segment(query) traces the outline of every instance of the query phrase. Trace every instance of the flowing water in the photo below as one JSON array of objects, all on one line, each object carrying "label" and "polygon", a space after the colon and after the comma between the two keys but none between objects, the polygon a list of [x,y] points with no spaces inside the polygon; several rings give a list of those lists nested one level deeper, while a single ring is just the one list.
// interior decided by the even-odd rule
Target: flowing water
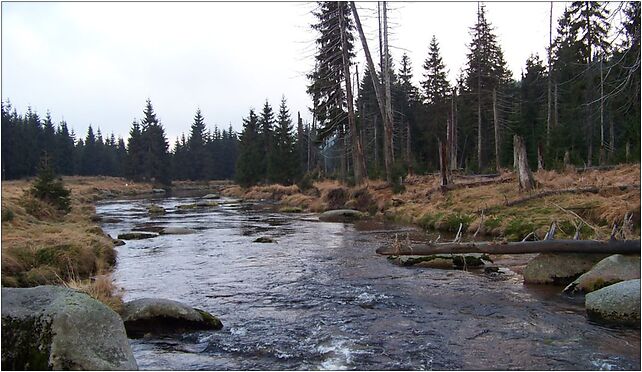
[{"label": "flowing water", "polygon": [[[103,224],[104,230],[113,236],[146,225],[196,228],[197,233],[189,235],[164,235],[147,240],[129,241],[118,249],[118,263],[115,273],[116,282],[125,289],[125,301],[146,297],[170,298],[205,310],[220,317],[225,327],[220,331],[206,331],[176,336],[131,340],[134,354],[141,369],[282,370],[356,369],[360,370],[477,369],[581,369],[640,369],[640,331],[605,327],[586,321],[582,300],[565,297],[558,288],[523,286],[520,276],[395,266],[373,252],[378,246],[394,238],[394,234],[382,230],[409,228],[380,223],[350,224],[319,222],[314,214],[280,214],[266,204],[248,205],[224,200],[220,207],[175,214],[177,205],[199,201],[192,197],[169,197],[153,201],[167,209],[169,214],[150,218],[145,211],[151,200],[125,200],[100,203],[96,212],[106,217],[119,218],[120,222]],[[272,236],[278,243],[252,243],[259,236]]]}]

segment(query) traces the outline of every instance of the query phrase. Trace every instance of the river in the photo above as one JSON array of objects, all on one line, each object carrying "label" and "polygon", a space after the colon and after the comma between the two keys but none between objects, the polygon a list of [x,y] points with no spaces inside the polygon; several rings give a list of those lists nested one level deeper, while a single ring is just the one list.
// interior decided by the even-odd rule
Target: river
[{"label": "river", "polygon": [[[146,240],[130,241],[118,248],[118,263],[114,274],[117,284],[125,290],[125,301],[149,296],[173,299],[205,310],[219,317],[225,326],[221,331],[192,333],[179,336],[130,340],[140,369],[219,370],[432,370],[518,369],[527,370],[640,370],[640,330],[609,328],[586,321],[582,300],[560,294],[560,288],[524,286],[517,275],[487,275],[482,272],[432,269],[396,266],[374,253],[377,247],[393,238],[395,234],[383,230],[408,228],[384,223],[341,224],[319,222],[315,214],[281,214],[266,203],[240,204],[225,198],[219,207],[176,213],[176,205],[198,202],[197,197],[166,197],[152,201],[168,210],[166,215],[151,217],[146,214],[149,198],[99,202],[96,212],[105,217],[119,218],[120,222],[103,224],[104,231],[114,236],[142,225],[190,227],[198,231],[190,235],[165,235]],[[259,236],[272,236],[278,243],[252,243]],[[423,234],[416,230],[412,238]]]}]

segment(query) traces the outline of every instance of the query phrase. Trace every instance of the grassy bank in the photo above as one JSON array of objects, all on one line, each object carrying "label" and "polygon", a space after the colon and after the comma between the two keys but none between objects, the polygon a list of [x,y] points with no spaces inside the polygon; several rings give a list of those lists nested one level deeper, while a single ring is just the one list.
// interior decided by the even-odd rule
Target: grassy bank
[{"label": "grassy bank", "polygon": [[[122,178],[108,177],[63,177],[64,186],[71,190],[71,212],[65,215],[57,211],[53,206],[33,197],[28,191],[33,183],[29,180],[2,181],[2,238],[2,285],[9,287],[28,287],[47,284],[68,286],[84,291],[117,310],[122,303],[119,291],[112,282],[110,274],[116,262],[116,251],[111,237],[105,235],[98,223],[91,221],[95,211],[94,202],[102,199],[153,194],[153,185],[149,183],[133,183]],[[230,182],[179,182],[173,183],[172,190],[185,191],[217,189]]]},{"label": "grassy bank", "polygon": [[148,184],[132,184],[122,179],[106,177],[64,177],[65,186],[71,190],[72,209],[70,213],[63,215],[52,206],[30,195],[31,182],[26,180],[2,182],[2,261],[2,286],[27,287],[46,284],[65,285],[82,290],[115,308],[119,307],[121,301],[109,275],[116,261],[116,253],[111,238],[105,235],[99,226],[90,220],[95,211],[93,202],[105,197],[142,194],[151,192],[152,186]]},{"label": "grassy bank", "polygon": [[554,220],[558,226],[557,238],[572,237],[580,226],[581,237],[603,239],[608,237],[615,222],[620,226],[625,215],[633,216],[630,236],[640,236],[640,165],[623,165],[611,170],[592,170],[584,172],[573,171],[562,173],[551,171],[536,172],[534,176],[539,185],[537,189],[529,193],[519,192],[514,172],[505,172],[491,180],[483,177],[453,176],[455,190],[441,191],[437,175],[411,176],[404,181],[404,192],[393,194],[393,188],[380,181],[371,181],[364,187],[347,187],[336,181],[319,181],[307,190],[301,190],[296,186],[267,185],[245,189],[235,186],[224,189],[223,194],[245,199],[266,199],[277,200],[285,206],[296,207],[313,212],[342,208],[352,208],[367,212],[374,216],[418,225],[426,229],[456,232],[462,223],[464,231],[490,237],[518,241],[533,232],[541,239]]}]

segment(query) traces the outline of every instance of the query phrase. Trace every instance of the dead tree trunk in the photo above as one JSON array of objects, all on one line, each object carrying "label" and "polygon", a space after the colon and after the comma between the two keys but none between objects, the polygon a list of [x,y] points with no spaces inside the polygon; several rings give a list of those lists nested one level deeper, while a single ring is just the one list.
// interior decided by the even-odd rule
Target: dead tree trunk
[{"label": "dead tree trunk", "polygon": [[455,170],[457,167],[457,117],[456,94],[456,90],[454,87],[451,97],[451,121],[449,142],[450,150],[449,156],[451,168],[451,170]]},{"label": "dead tree trunk", "polygon": [[481,253],[492,254],[518,254],[541,253],[607,253],[612,254],[621,253],[640,253],[640,240],[612,240],[606,241],[584,240],[542,240],[538,241],[513,242],[509,243],[496,242],[444,243],[437,244],[433,243],[400,247],[383,246],[377,249],[376,253],[383,255],[422,255],[445,254]]},{"label": "dead tree trunk", "polygon": [[449,170],[448,161],[449,163],[448,154],[448,147],[447,143],[443,143],[440,138],[438,141],[439,149],[440,176],[440,186],[443,188],[449,185]]},{"label": "dead tree trunk", "polygon": [[542,145],[540,142],[537,147],[537,152],[538,170],[544,170],[544,165],[543,152]]},{"label": "dead tree trunk", "polygon": [[569,171],[573,169],[573,165],[571,163],[570,156],[570,152],[567,150],[566,150],[564,155],[564,159],[563,161],[564,165],[564,169],[567,171]]},{"label": "dead tree trunk", "polygon": [[[376,76],[376,71],[363,29],[358,14],[355,3],[351,1],[350,6],[355,19],[355,23],[360,37],[368,65],[368,67],[372,73],[371,74],[373,84],[381,116],[384,122],[384,128],[392,127],[392,118],[385,108],[384,97],[381,85]],[[384,146],[384,157],[386,177],[387,182],[391,182],[391,155]]]},{"label": "dead tree trunk", "polygon": [[532,173],[528,165],[527,154],[525,144],[522,137],[514,134],[514,150],[517,155],[517,172],[519,184],[519,189],[522,191],[529,191],[534,188],[535,184]]},{"label": "dead tree trunk", "polygon": [[495,159],[496,169],[499,174],[500,171],[500,145],[499,122],[499,118],[497,104],[497,93],[495,88],[493,91],[493,113],[494,129],[495,151]]},{"label": "dead tree trunk", "polygon": [[366,177],[365,173],[366,171],[365,161],[363,152],[363,148],[357,127],[355,118],[353,98],[349,63],[350,63],[347,45],[346,30],[346,25],[343,13],[340,9],[339,14],[339,21],[342,49],[342,53],[345,83],[346,87],[346,96],[348,112],[348,123],[352,141],[352,147],[353,169],[355,181],[356,185],[361,185],[364,181]]},{"label": "dead tree trunk", "polygon": [[549,21],[549,47],[547,51],[548,56],[547,60],[548,64],[547,75],[547,115],[546,138],[546,147],[547,151],[550,151],[550,131],[552,119],[552,72],[552,39],[553,9],[553,3],[551,0],[550,4]]},{"label": "dead tree trunk", "polygon": [[388,36],[387,13],[387,1],[382,1],[383,9],[382,7],[383,19],[383,45],[384,61],[383,68],[385,95],[385,104],[386,114],[390,121],[384,123],[384,140],[386,148],[385,151],[389,158],[389,163],[391,167],[395,160],[393,141],[393,120],[391,100],[390,66]]}]

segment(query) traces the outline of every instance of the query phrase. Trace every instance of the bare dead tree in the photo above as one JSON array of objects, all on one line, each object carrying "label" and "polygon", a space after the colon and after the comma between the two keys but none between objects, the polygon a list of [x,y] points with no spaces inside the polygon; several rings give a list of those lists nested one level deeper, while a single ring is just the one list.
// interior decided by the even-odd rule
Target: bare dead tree
[{"label": "bare dead tree", "polygon": [[[354,16],[357,28],[362,44],[369,68],[371,72],[371,76],[381,116],[383,118],[385,131],[384,130],[384,143],[386,137],[387,128],[390,128],[390,137],[392,134],[392,126],[393,120],[391,111],[389,112],[385,109],[384,94],[382,86],[376,77],[376,71],[362,26],[356,7],[355,3],[351,1],[350,6]],[[392,146],[387,146],[384,144],[384,158],[386,178],[388,182],[392,181],[391,175],[392,161],[390,150]]]},{"label": "bare dead tree", "polygon": [[528,164],[526,148],[523,138],[517,135],[514,135],[513,140],[514,147],[517,159],[517,173],[518,177],[519,189],[523,191],[528,191],[532,190],[535,186],[535,182],[531,171]]},{"label": "bare dead tree", "polygon": [[[339,11],[340,38],[341,38],[344,74],[346,89],[346,94],[348,113],[348,124],[351,135],[352,145],[353,170],[356,184],[361,185],[364,181],[366,177],[366,169],[363,148],[357,127],[355,118],[350,69],[350,63],[347,46],[346,29],[346,23],[344,17],[343,12]],[[341,8],[339,3],[339,9]]]}]

